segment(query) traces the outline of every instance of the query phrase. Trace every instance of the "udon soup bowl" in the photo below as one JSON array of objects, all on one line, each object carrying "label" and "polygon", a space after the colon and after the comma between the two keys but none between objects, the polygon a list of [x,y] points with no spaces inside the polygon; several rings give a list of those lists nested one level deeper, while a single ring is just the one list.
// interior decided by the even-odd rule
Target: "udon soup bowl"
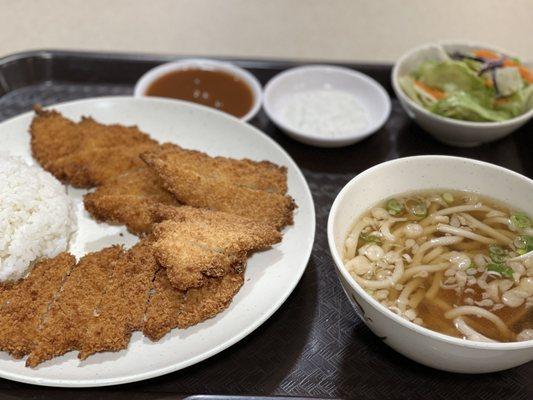
[{"label": "udon soup bowl", "polygon": [[460,373],[484,373],[508,369],[533,360],[533,340],[507,343],[491,343],[466,340],[442,334],[414,324],[387,309],[360,287],[345,268],[342,259],[345,239],[351,224],[370,208],[391,196],[407,192],[428,189],[451,189],[475,192],[507,204],[514,208],[533,215],[533,181],[519,174],[498,166],[470,159],[444,156],[418,156],[398,159],[377,165],[356,176],[340,191],[330,211],[327,232],[330,249],[342,287],[358,315],[371,330],[389,346],[413,360],[433,368]]}]

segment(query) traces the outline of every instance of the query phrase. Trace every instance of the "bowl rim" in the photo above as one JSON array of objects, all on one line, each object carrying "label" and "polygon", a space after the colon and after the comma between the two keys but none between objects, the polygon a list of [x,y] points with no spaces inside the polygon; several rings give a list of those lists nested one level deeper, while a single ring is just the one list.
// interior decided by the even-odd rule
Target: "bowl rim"
[{"label": "bowl rim", "polygon": [[[262,104],[266,114],[273,122],[285,131],[304,138],[323,143],[343,143],[361,140],[371,135],[383,127],[390,115],[392,106],[390,96],[381,84],[371,77],[359,71],[349,68],[335,65],[323,64],[315,64],[311,65],[305,65],[289,68],[277,74],[268,81],[264,88],[262,98]],[[279,117],[279,113],[275,112],[271,100],[271,93],[273,89],[282,80],[292,77],[305,74],[314,71],[319,71],[348,76],[353,79],[357,79],[370,87],[383,105],[380,118],[370,120],[370,124],[366,128],[361,131],[334,138],[323,136],[313,133],[306,132],[289,126]],[[286,94],[292,93],[285,90]]]},{"label": "bowl rim", "polygon": [[[261,107],[262,91],[262,87],[259,81],[253,74],[231,62],[205,58],[186,58],[160,64],[146,71],[137,81],[134,87],[134,97],[148,97],[145,93],[149,86],[156,80],[163,75],[169,72],[186,69],[192,67],[220,70],[237,76],[245,81],[251,90],[254,97],[252,107],[244,116],[236,118],[246,122],[250,120],[257,114]],[[166,98],[170,100],[180,100],[178,99]],[[158,96],[148,96],[152,98]],[[221,110],[216,110],[228,114]]]},{"label": "bowl rim", "polygon": [[480,42],[468,41],[433,41],[413,48],[402,54],[394,64],[391,74],[391,78],[392,86],[397,98],[405,102],[410,106],[426,116],[441,122],[456,126],[476,128],[487,128],[511,126],[515,124],[529,120],[533,115],[533,108],[522,114],[504,121],[488,122],[465,121],[451,118],[432,113],[408,97],[399,84],[399,69],[408,58],[421,51],[436,45],[447,46],[463,46],[484,48],[508,55],[514,56],[514,54],[498,47]]},{"label": "bowl rim", "polygon": [[493,350],[513,350],[529,348],[533,347],[533,340],[514,342],[496,343],[482,342],[457,338],[443,334],[415,324],[399,316],[384,306],[363,290],[363,289],[351,276],[346,269],[341,256],[337,251],[335,244],[333,228],[334,220],[338,210],[346,195],[351,188],[357,184],[360,179],[371,174],[384,167],[403,162],[418,161],[466,161],[472,164],[492,169],[500,173],[511,175],[520,179],[525,180],[533,189],[533,180],[509,169],[493,164],[477,160],[464,157],[460,157],[439,155],[424,155],[418,156],[405,157],[387,161],[376,165],[366,170],[352,178],[341,190],[336,197],[329,213],[327,224],[327,233],[329,248],[337,270],[354,290],[361,296],[374,308],[382,314],[410,330],[422,335],[436,340],[463,347],[478,349]]}]

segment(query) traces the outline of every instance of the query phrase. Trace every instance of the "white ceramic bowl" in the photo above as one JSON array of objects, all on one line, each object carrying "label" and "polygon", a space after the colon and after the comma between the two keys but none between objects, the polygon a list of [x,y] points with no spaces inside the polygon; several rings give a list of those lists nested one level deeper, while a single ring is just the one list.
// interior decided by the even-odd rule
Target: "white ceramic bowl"
[{"label": "white ceramic bowl", "polygon": [[533,360],[533,341],[506,343],[487,343],[465,340],[438,333],[409,322],[387,309],[362,289],[345,269],[342,260],[344,241],[352,222],[377,203],[393,195],[410,191],[426,189],[452,189],[472,191],[502,201],[533,215],[533,181],[521,175],[498,166],[470,159],[444,156],[418,156],[398,159],[377,165],[356,176],[339,193],[330,211],[327,230],[329,245],[339,278],[349,300],[365,324],[388,345],[409,358],[431,367],[448,371],[466,373],[482,373],[502,370],[517,366]]},{"label": "white ceramic bowl", "polygon": [[[471,147],[494,141],[508,135],[522,126],[530,120],[533,115],[533,109],[519,116],[503,122],[477,122],[463,121],[440,116],[428,111],[408,97],[399,85],[398,78],[407,75],[417,68],[422,61],[437,59],[436,44],[432,43],[411,50],[405,54],[395,63],[392,73],[392,83],[395,93],[406,113],[418,123],[421,127],[440,141],[454,146],[465,147]],[[446,43],[440,43],[447,52],[460,51],[464,52],[476,49],[488,49],[512,56],[509,52],[488,45],[477,43]]]},{"label": "white ceramic bowl", "polygon": [[252,91],[254,100],[251,108],[247,114],[238,119],[248,121],[254,117],[258,112],[261,106],[262,89],[261,85],[255,76],[244,69],[239,67],[232,63],[208,59],[184,59],[163,64],[153,68],[146,72],[137,82],[134,89],[134,97],[146,96],[146,91],[153,82],[162,76],[173,71],[194,68],[223,71],[238,77],[246,83]]},{"label": "white ceramic bowl", "polygon": [[[291,137],[303,143],[321,147],[337,147],[346,146],[360,141],[367,137],[381,128],[388,118],[391,110],[390,98],[384,88],[373,79],[364,74],[347,68],[323,65],[296,67],[285,71],[277,75],[269,81],[265,87],[263,95],[263,107],[269,118],[282,130]],[[315,133],[298,130],[288,124],[283,114],[283,103],[287,96],[299,92],[326,88],[344,91],[355,95],[360,106],[365,110],[368,121],[367,126],[359,131],[332,138],[319,135]]]}]

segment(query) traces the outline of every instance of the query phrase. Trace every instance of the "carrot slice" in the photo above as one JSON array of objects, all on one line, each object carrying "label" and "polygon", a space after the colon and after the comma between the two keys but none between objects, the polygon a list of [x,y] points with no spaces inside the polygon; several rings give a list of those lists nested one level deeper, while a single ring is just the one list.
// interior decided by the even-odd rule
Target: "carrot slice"
[{"label": "carrot slice", "polygon": [[519,65],[518,68],[521,75],[523,79],[529,83],[529,84],[533,84],[533,71],[522,65]]},{"label": "carrot slice", "polygon": [[484,49],[480,49],[473,52],[476,57],[478,57],[490,60],[496,60],[501,58],[498,54],[492,51]]},{"label": "carrot slice", "polygon": [[446,97],[446,93],[438,89],[434,88],[432,88],[421,82],[415,79],[414,84],[429,94],[438,100],[442,99]]}]

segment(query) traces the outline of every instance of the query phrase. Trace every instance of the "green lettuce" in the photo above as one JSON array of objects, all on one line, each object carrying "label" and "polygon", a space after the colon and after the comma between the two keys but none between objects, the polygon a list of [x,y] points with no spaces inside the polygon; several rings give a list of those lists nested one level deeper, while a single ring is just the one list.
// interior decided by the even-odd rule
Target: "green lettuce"
[{"label": "green lettuce", "polygon": [[460,91],[451,93],[445,98],[435,103],[430,109],[431,112],[447,117],[456,119],[481,122],[488,122],[503,121],[512,117],[509,111],[501,110],[493,110],[482,105],[477,97],[463,91]]}]

